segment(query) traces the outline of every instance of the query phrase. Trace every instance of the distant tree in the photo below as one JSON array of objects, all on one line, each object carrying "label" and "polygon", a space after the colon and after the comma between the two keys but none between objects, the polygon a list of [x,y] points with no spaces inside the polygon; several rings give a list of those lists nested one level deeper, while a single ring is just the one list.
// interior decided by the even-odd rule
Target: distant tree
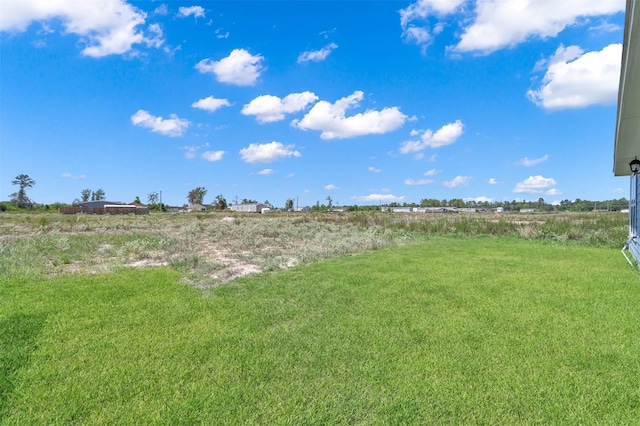
[{"label": "distant tree", "polygon": [[106,200],[106,196],[105,191],[101,188],[99,188],[99,189],[93,192],[92,191],[91,200],[94,201],[101,201]]},{"label": "distant tree", "polygon": [[331,209],[333,206],[333,201],[331,197],[332,196],[327,196],[326,201],[327,199],[328,204],[327,205],[327,209]]},{"label": "distant tree", "polygon": [[315,205],[311,207],[311,211],[314,212],[327,212],[328,208],[327,206],[323,204],[321,205],[319,201],[317,201]]},{"label": "distant tree", "polygon": [[19,174],[12,182],[13,185],[18,185],[20,190],[10,195],[11,202],[18,207],[24,208],[25,207],[32,208],[33,204],[26,194],[26,190],[34,186],[36,182],[26,174]]},{"label": "distant tree", "polygon": [[465,206],[465,202],[461,199],[451,199],[449,202],[449,206],[454,207],[461,208]]},{"label": "distant tree", "polygon": [[263,204],[269,207],[270,208],[272,208],[273,207],[269,201],[267,200],[265,200]]},{"label": "distant tree", "polygon": [[83,202],[88,202],[91,196],[92,192],[92,190],[87,188],[88,189],[83,189],[81,192],[81,196],[80,201]]},{"label": "distant tree", "polygon": [[294,205],[293,199],[287,199],[285,203],[285,210],[288,211],[292,210]]},{"label": "distant tree", "polygon": [[257,204],[257,201],[255,200],[244,198],[243,200],[242,198],[241,204]]},{"label": "distant tree", "polygon": [[440,207],[440,200],[434,199],[422,199],[420,202],[420,207]]},{"label": "distant tree", "polygon": [[203,204],[204,197],[206,196],[207,192],[207,190],[203,187],[197,187],[189,192],[187,197],[190,204],[192,205],[199,204]]},{"label": "distant tree", "polygon": [[142,202],[140,200],[139,196],[136,196],[135,201],[134,199],[133,203],[138,204],[142,204]]},{"label": "distant tree", "polygon": [[157,192],[152,192],[148,194],[147,199],[147,203],[153,205],[158,204],[159,200],[159,196]]},{"label": "distant tree", "polygon": [[215,198],[213,205],[216,210],[225,210],[228,206],[227,200],[226,200],[222,194],[218,194]]}]

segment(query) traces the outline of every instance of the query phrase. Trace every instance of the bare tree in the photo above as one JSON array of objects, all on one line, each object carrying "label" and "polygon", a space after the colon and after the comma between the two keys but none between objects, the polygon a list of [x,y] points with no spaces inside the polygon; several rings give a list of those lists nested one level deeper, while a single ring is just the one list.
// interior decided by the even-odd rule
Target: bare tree
[{"label": "bare tree", "polygon": [[153,205],[158,204],[159,196],[157,192],[152,192],[148,194],[147,200],[148,204],[149,204]]}]

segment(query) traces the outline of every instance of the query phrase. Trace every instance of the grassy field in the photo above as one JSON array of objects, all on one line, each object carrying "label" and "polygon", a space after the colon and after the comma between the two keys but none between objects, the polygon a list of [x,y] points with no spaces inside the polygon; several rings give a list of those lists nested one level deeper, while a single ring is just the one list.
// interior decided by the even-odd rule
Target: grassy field
[{"label": "grassy field", "polygon": [[0,423],[5,424],[191,424],[635,424],[640,416],[640,326],[638,273],[626,263],[618,249],[566,243],[563,239],[426,237],[422,236],[374,251],[352,254],[241,278],[232,283],[203,290],[185,283],[183,271],[170,266],[147,269],[127,268],[101,275],[73,274],[26,279],[20,274],[7,274],[0,282]]},{"label": "grassy field", "polygon": [[212,287],[250,273],[279,270],[328,258],[403,244],[430,235],[446,235],[458,238],[485,235],[620,249],[628,235],[628,215],[618,213],[598,214],[544,214],[532,215],[510,214],[402,214],[364,213],[244,215],[214,214],[154,214],[147,216],[100,216],[45,214],[0,214],[0,276],[18,276],[31,280],[76,274],[115,272],[128,267],[168,266],[182,274],[185,281],[200,287]]}]

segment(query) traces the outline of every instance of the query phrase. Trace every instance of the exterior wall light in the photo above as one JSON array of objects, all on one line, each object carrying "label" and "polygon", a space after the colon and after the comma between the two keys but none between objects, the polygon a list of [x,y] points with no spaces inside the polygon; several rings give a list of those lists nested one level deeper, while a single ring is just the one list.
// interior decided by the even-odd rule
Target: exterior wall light
[{"label": "exterior wall light", "polygon": [[640,171],[640,160],[637,159],[637,155],[629,164],[632,174],[635,175],[639,173]]}]

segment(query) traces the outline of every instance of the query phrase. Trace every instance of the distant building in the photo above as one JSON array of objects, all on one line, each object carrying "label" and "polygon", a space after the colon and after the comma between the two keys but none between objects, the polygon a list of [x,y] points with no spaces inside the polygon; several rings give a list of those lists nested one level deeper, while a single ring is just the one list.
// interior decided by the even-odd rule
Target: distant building
[{"label": "distant building", "polygon": [[101,214],[122,215],[127,214],[144,215],[149,214],[149,209],[145,206],[125,204],[120,202],[104,201],[91,201],[87,202],[84,202],[72,207],[60,207],[60,214],[79,214],[77,213],[103,215]]},{"label": "distant building", "polygon": [[231,205],[230,208],[231,210],[236,212],[251,213],[262,213],[263,209],[268,209],[269,207],[267,205],[259,203],[252,203],[250,204],[239,204]]},{"label": "distant building", "polygon": [[206,212],[207,210],[206,206],[199,204],[196,204],[189,206],[187,209],[188,212]]},{"label": "distant building", "polygon": [[92,201],[82,202],[77,205],[77,207],[90,208],[103,208],[108,205],[125,205],[124,203],[117,201],[116,202],[112,201],[106,201],[102,200],[104,201]]}]

